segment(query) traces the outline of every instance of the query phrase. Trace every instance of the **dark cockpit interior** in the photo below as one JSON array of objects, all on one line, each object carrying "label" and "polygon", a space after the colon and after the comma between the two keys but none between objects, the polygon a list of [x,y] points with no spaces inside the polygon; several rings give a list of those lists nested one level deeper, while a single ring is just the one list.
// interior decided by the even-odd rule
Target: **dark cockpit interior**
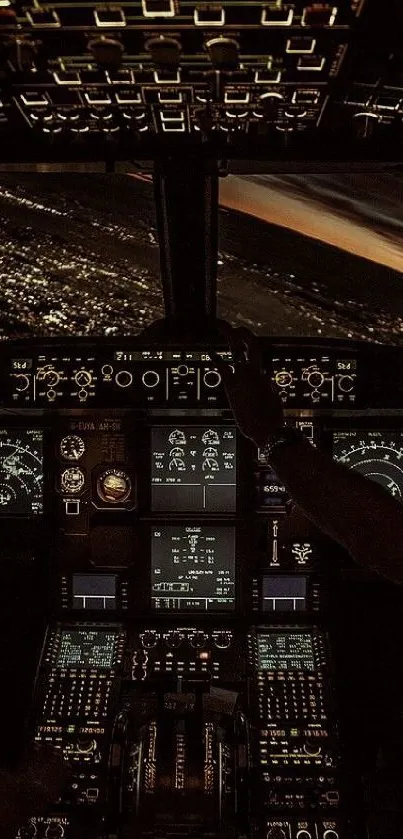
[{"label": "dark cockpit interior", "polygon": [[[114,3],[0,0],[0,198],[8,231],[1,175],[14,178],[53,177],[142,174],[153,188],[163,310],[134,335],[117,328],[98,334],[36,334],[0,334],[0,532],[1,580],[2,766],[14,772],[28,743],[56,745],[71,770],[60,797],[16,828],[17,839],[399,839],[403,817],[402,588],[364,567],[305,517],[271,466],[268,455],[239,432],[213,352],[230,368],[236,360],[218,330],[219,184],[230,174],[311,173],[399,173],[403,164],[403,12],[399,0],[338,0],[334,3],[159,0]],[[287,424],[301,431],[312,446],[385,488],[395,500],[397,517],[403,502],[403,351],[398,341],[327,337],[312,329],[311,336],[259,336],[265,373],[281,399]],[[62,289],[67,270],[58,254],[58,281]],[[26,240],[19,230],[20,260],[27,259]],[[11,270],[4,250],[2,281]],[[81,309],[90,305],[83,288]],[[104,283],[120,283],[111,272]],[[1,324],[8,318],[2,303]]]}]

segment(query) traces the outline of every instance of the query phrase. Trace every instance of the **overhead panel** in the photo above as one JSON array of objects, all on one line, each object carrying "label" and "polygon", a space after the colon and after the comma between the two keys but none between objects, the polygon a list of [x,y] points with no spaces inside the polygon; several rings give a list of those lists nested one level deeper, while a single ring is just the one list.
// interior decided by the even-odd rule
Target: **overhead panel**
[{"label": "overhead panel", "polygon": [[[345,145],[389,126],[393,139],[403,114],[403,86],[397,69],[393,79],[393,34],[393,14],[389,14],[375,37],[374,25],[377,0],[341,0],[318,3],[303,0],[268,2],[224,2],[202,3],[173,0],[144,0],[140,2],[102,3],[86,0],[30,4],[19,0],[0,0],[0,138],[4,158],[80,158],[91,147],[93,156],[109,152],[123,159],[129,150],[138,157],[153,157],[165,148],[198,147],[204,143],[228,157],[276,156],[287,142],[302,155],[319,139],[337,132]],[[324,148],[314,153],[323,160],[329,152]]]}]

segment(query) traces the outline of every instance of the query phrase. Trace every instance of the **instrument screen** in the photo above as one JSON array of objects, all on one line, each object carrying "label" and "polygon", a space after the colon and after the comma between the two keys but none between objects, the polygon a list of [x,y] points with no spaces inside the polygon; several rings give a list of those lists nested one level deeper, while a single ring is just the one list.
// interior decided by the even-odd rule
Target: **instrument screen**
[{"label": "instrument screen", "polygon": [[231,610],[235,608],[235,527],[183,526],[153,527],[152,536],[151,565],[152,585],[152,604],[155,609],[207,611]]},{"label": "instrument screen", "polygon": [[60,668],[75,667],[90,668],[109,668],[113,665],[117,638],[117,633],[100,630],[93,630],[89,628],[85,630],[62,630],[56,664]]},{"label": "instrument screen", "polygon": [[72,585],[73,608],[83,610],[116,610],[116,591],[117,581],[115,575],[97,574],[73,574]]},{"label": "instrument screen", "polygon": [[152,428],[152,511],[207,512],[221,512],[230,513],[236,511],[236,438],[235,427],[211,426],[161,426]]},{"label": "instrument screen", "polygon": [[264,575],[262,579],[262,611],[305,611],[307,606],[306,598],[307,592],[307,578],[300,576],[274,576]]},{"label": "instrument screen", "polygon": [[283,632],[263,634],[259,633],[257,637],[258,665],[258,670],[279,670],[283,671],[294,670],[315,670],[315,660],[312,635],[310,632]]},{"label": "instrument screen", "polygon": [[43,513],[43,431],[35,429],[9,429],[1,428],[0,433],[0,516],[9,517],[18,516],[33,517]]}]

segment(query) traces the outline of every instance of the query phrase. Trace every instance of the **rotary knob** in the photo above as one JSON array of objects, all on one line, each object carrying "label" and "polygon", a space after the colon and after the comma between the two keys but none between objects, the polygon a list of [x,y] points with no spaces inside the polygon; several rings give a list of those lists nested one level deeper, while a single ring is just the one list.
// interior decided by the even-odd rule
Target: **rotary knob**
[{"label": "rotary knob", "polygon": [[160,381],[160,377],[158,373],[154,370],[148,370],[143,373],[142,377],[142,381],[145,387],[149,388],[153,388],[157,386]]},{"label": "rotary knob", "polygon": [[304,753],[309,756],[315,757],[320,755],[322,750],[320,745],[313,741],[308,741],[304,744],[303,749]]},{"label": "rotary knob", "polygon": [[95,752],[97,747],[97,743],[96,739],[88,736],[83,735],[78,737],[77,744],[77,751],[84,754],[89,754]]},{"label": "rotary knob", "polygon": [[24,374],[19,374],[14,378],[18,381],[16,381],[15,390],[18,392],[24,392],[29,386],[29,377]]},{"label": "rotary knob", "polygon": [[275,376],[275,383],[280,387],[286,387],[292,384],[292,376],[289,372],[285,371],[279,371]]},{"label": "rotary knob", "polygon": [[280,826],[276,825],[269,828],[267,834],[267,839],[286,839],[286,835],[285,830]]},{"label": "rotary knob", "polygon": [[215,370],[209,370],[204,373],[203,378],[204,383],[206,387],[211,388],[215,388],[219,386],[221,382],[221,376],[219,372]]},{"label": "rotary knob", "polygon": [[144,648],[148,649],[152,649],[156,646],[159,639],[158,633],[153,630],[147,630],[140,634],[140,639],[142,644]]},{"label": "rotary knob", "polygon": [[182,364],[177,367],[177,371],[178,375],[183,376],[184,376],[188,375],[189,371],[188,365]]},{"label": "rotary knob", "polygon": [[35,839],[37,836],[37,829],[35,824],[31,820],[27,825],[21,828],[20,829],[17,835],[17,839]]},{"label": "rotary knob", "polygon": [[324,831],[323,839],[339,839],[339,833],[335,830],[331,829]]},{"label": "rotary knob", "polygon": [[48,825],[46,829],[45,835],[46,839],[63,839],[64,835],[64,828],[61,824],[57,823],[53,823]]},{"label": "rotary knob", "polygon": [[342,392],[346,392],[347,393],[352,391],[354,387],[354,380],[352,376],[347,375],[343,376],[339,379],[339,388]]},{"label": "rotary knob", "polygon": [[88,387],[92,382],[92,374],[84,369],[77,372],[74,377],[74,380],[79,387],[82,388]]},{"label": "rotary knob", "polygon": [[301,830],[297,832],[296,839],[312,839],[312,835],[310,831],[305,830]]},{"label": "rotary knob", "polygon": [[313,371],[315,372],[310,373],[308,377],[308,381],[311,387],[316,388],[315,389],[319,387],[323,384],[324,378],[323,374],[318,371]]},{"label": "rotary knob", "polygon": [[192,634],[190,638],[190,643],[193,648],[198,649],[205,647],[209,640],[208,635],[202,631],[197,631]]},{"label": "rotary knob", "polygon": [[167,633],[165,640],[168,647],[172,648],[178,648],[181,644],[184,639],[184,637],[182,633],[175,631],[171,631]]},{"label": "rotary knob", "polygon": [[133,376],[131,372],[125,370],[121,370],[116,374],[115,379],[116,384],[120,387],[123,388],[129,387],[133,381]]},{"label": "rotary knob", "polygon": [[213,641],[216,647],[220,649],[228,649],[231,645],[231,637],[230,633],[224,632],[219,632],[213,635]]},{"label": "rotary knob", "polygon": [[55,370],[50,370],[46,372],[45,377],[46,386],[50,388],[53,388],[57,386],[60,380],[60,376],[58,372]]}]

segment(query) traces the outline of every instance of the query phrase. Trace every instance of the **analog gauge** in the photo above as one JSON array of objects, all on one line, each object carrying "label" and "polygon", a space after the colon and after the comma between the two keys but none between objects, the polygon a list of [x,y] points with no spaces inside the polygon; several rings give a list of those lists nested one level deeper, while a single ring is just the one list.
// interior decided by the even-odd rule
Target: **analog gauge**
[{"label": "analog gauge", "polygon": [[0,516],[6,516],[21,515],[30,516],[42,513],[43,509],[43,438],[42,431],[33,429],[10,430],[0,429]]},{"label": "analog gauge", "polygon": [[123,471],[116,469],[109,469],[101,474],[97,481],[97,491],[99,496],[104,502],[111,503],[121,503],[127,500],[131,492],[131,481],[128,475]]},{"label": "analog gauge", "polygon": [[76,461],[81,458],[85,451],[85,444],[81,437],[74,435],[68,435],[61,440],[60,445],[60,454],[65,460],[72,461]]},{"label": "analog gauge", "polygon": [[85,481],[85,477],[83,471],[77,467],[71,467],[63,471],[61,478],[61,484],[62,490],[66,492],[75,494],[80,492],[83,488]]},{"label": "analog gauge", "polygon": [[385,430],[383,431],[362,431],[346,432],[334,431],[333,454],[335,459],[349,468],[353,469],[384,487],[396,500],[403,502],[403,434],[399,432]]},{"label": "analog gauge", "polygon": [[212,471],[219,471],[219,465],[217,461],[213,458],[210,457],[205,459],[202,464],[202,469],[203,471],[207,470]]},{"label": "analog gauge", "polygon": [[171,445],[176,446],[185,445],[187,441],[186,442],[186,437],[183,431],[179,429],[175,429],[175,430],[171,432],[168,439]]},{"label": "analog gauge", "polygon": [[218,433],[213,429],[209,429],[205,431],[202,437],[202,441],[204,445],[213,446],[219,445],[220,441]]}]

